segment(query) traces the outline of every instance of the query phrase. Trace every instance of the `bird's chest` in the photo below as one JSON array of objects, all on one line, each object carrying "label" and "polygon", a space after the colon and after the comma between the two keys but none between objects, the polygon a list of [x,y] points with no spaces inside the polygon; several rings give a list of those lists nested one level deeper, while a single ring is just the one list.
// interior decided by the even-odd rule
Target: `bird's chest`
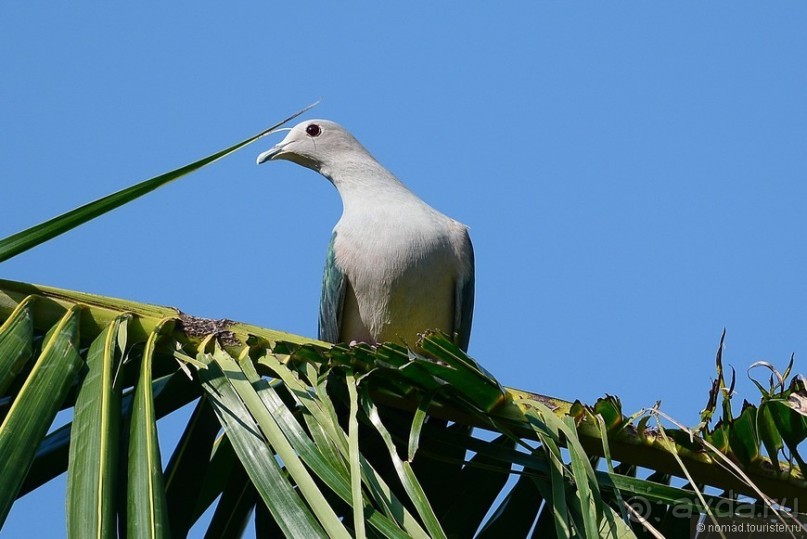
[{"label": "bird's chest", "polygon": [[405,334],[409,340],[415,338],[416,333],[431,328],[450,329],[453,309],[454,257],[450,244],[440,231],[401,221],[391,226],[363,226],[355,229],[349,226],[338,228],[335,240],[336,262],[345,273],[348,283],[345,305],[345,329],[359,336],[364,331],[371,340],[396,340]]},{"label": "bird's chest", "polygon": [[370,226],[357,229],[346,227],[338,229],[335,241],[336,261],[344,270],[353,286],[365,288],[374,286],[388,288],[419,281],[423,284],[429,283],[435,274],[450,267],[453,256],[450,245],[441,234],[429,229],[419,228],[406,223],[400,223],[396,226]]}]

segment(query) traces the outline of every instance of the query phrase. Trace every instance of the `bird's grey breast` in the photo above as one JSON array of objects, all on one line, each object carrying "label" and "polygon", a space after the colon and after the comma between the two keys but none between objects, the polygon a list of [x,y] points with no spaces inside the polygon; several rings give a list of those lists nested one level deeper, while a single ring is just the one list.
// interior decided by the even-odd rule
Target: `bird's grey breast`
[{"label": "bird's grey breast", "polygon": [[457,257],[451,243],[451,220],[432,210],[405,214],[365,215],[341,220],[336,229],[335,245],[336,261],[346,274],[349,285],[345,301],[343,337],[350,340],[403,340],[413,344],[417,334],[426,329],[442,329],[449,333],[453,329],[454,287],[457,275]]}]

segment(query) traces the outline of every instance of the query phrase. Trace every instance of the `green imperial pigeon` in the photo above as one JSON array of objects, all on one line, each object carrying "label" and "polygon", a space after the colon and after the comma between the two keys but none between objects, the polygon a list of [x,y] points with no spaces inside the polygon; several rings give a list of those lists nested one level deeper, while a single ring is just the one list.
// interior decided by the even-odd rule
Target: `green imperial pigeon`
[{"label": "green imperial pigeon", "polygon": [[326,257],[319,317],[319,339],[330,342],[364,342],[370,344],[393,341],[414,347],[419,335],[428,329],[438,329],[452,336],[463,350],[467,350],[471,329],[474,297],[474,255],[467,227],[430,207],[387,170],[346,130],[338,124],[324,120],[309,120],[296,125],[282,141],[258,157],[258,164],[277,159],[288,160],[320,173],[337,188],[343,204],[343,214],[334,229]]}]

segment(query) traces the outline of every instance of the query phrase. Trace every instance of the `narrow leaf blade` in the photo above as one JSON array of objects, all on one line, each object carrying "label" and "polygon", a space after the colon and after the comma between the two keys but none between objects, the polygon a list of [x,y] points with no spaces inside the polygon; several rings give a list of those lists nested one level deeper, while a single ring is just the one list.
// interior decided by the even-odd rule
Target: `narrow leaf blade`
[{"label": "narrow leaf blade", "polygon": [[129,537],[147,538],[168,537],[170,529],[157,433],[152,386],[152,362],[155,348],[162,328],[172,322],[166,318],[150,336],[143,353],[140,377],[135,391],[131,422],[128,459],[127,528]]},{"label": "narrow leaf blade", "polygon": [[0,241],[0,263],[17,255],[76,227],[138,198],[164,185],[214,162],[250,144],[313,107],[316,103],[301,110],[269,128],[234,145],[184,166],[142,182],[87,204],[1,240]]},{"label": "narrow leaf blade", "polygon": [[34,298],[30,296],[19,304],[6,321],[0,327],[0,396],[2,396],[21,369],[31,356],[33,348],[33,320],[31,306]]},{"label": "narrow leaf blade", "polygon": [[275,458],[245,406],[229,383],[223,371],[209,356],[199,354],[199,359],[207,364],[207,368],[199,370],[199,375],[221,423],[247,473],[278,524],[288,537],[326,538],[326,534],[297,493],[282,473]]},{"label": "narrow leaf blade", "polygon": [[78,323],[81,306],[73,306],[49,334],[39,357],[0,428],[0,520],[0,528],[4,522],[35,456],[36,448],[45,435],[69,389],[82,362],[78,349]]},{"label": "narrow leaf blade", "polygon": [[81,385],[75,408],[70,445],[67,492],[67,531],[69,537],[82,538],[114,537],[116,530],[116,486],[118,462],[121,395],[120,387],[114,387],[114,374],[123,353],[118,353],[118,332],[128,317],[124,315],[117,319],[93,341],[87,356],[87,372]]}]

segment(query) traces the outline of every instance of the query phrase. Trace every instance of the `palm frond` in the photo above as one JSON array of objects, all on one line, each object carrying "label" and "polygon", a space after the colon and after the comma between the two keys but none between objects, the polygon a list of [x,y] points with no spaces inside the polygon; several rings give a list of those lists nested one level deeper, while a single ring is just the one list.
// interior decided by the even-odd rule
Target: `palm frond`
[{"label": "palm frond", "polygon": [[[27,353],[29,368],[17,369],[0,398],[0,455],[5,469],[21,471],[0,478],[0,499],[6,515],[17,497],[67,470],[70,535],[114,536],[116,516],[136,535],[185,534],[216,498],[220,497],[210,528],[212,536],[241,531],[253,509],[262,529],[275,527],[289,536],[379,536],[390,537],[493,536],[505,529],[528,533],[620,537],[643,533],[643,529],[681,530],[700,514],[724,515],[741,502],[763,512],[766,500],[788,509],[807,499],[798,446],[807,434],[800,405],[805,394],[800,377],[774,376],[757,407],[747,403],[736,417],[725,416],[711,429],[706,420],[695,429],[648,425],[656,410],[627,418],[617,398],[608,396],[589,406],[504,387],[441,333],[426,333],[417,353],[395,344],[343,347],[244,324],[193,318],[173,309],[0,280],[0,347],[7,343],[16,366]],[[160,468],[155,419],[198,398],[197,408],[165,471]],[[45,436],[58,409],[75,407],[74,422]],[[671,486],[670,477],[689,477],[692,489]],[[122,477],[117,458],[126,453],[130,477]],[[116,503],[114,494],[124,482],[128,503]],[[639,479],[637,467],[656,472]],[[185,390],[167,393],[168,385]]]}]

